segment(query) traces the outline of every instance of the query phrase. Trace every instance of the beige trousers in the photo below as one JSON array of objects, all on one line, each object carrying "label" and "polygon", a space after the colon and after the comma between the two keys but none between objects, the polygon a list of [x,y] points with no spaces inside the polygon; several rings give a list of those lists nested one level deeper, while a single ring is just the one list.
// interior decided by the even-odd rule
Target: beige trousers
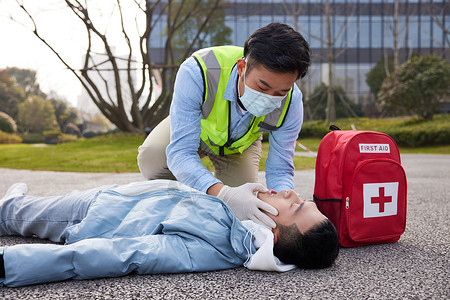
[{"label": "beige trousers", "polygon": [[[235,154],[223,156],[219,156],[206,152],[199,147],[197,154],[202,158],[208,156],[214,167],[214,176],[220,180],[225,184],[231,186],[238,186],[248,182],[258,182],[258,176],[259,162],[261,158],[262,148],[262,135],[254,143],[241,154]],[[170,142],[170,117],[167,117],[150,133],[144,142],[138,149],[137,161],[141,174],[148,179],[176,179],[167,166],[167,159],[165,151]]]}]

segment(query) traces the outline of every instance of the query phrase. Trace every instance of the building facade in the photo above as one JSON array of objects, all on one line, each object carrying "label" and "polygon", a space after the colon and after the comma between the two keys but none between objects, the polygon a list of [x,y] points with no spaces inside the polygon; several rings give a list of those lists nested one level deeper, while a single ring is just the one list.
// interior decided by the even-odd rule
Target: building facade
[{"label": "building facade", "polygon": [[[445,0],[313,0],[306,1],[271,0],[244,0],[240,1],[227,1],[224,10],[225,16],[225,25],[231,28],[231,39],[234,45],[242,45],[248,36],[257,29],[271,22],[280,22],[288,24],[300,32],[311,45],[313,62],[310,71],[306,78],[301,81],[300,86],[306,97],[322,82],[328,84],[328,75],[329,67],[327,55],[331,54],[333,59],[334,85],[339,85],[343,87],[350,99],[364,106],[370,105],[375,100],[366,82],[366,75],[380,59],[396,56],[400,64],[413,55],[435,54],[450,60],[450,9],[449,2]],[[150,46],[154,54],[160,52],[165,42],[164,33],[164,17],[150,39]],[[327,35],[327,25],[330,25],[331,37]]]}]

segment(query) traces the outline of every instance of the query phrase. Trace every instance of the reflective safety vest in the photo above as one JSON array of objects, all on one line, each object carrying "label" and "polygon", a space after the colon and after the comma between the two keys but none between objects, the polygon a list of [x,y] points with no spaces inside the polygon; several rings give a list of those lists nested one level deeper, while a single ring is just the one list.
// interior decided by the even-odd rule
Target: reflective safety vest
[{"label": "reflective safety vest", "polygon": [[243,57],[243,48],[234,46],[219,46],[198,50],[193,55],[201,69],[204,85],[204,91],[202,108],[201,131],[201,148],[206,151],[220,156],[238,153],[242,153],[246,149],[265,131],[273,131],[278,129],[283,123],[288,111],[292,96],[292,88],[282,102],[281,107],[264,116],[258,117],[253,116],[248,127],[246,132],[239,138],[233,141],[230,137],[230,101],[223,99],[224,94],[233,68],[236,64],[238,59]]}]

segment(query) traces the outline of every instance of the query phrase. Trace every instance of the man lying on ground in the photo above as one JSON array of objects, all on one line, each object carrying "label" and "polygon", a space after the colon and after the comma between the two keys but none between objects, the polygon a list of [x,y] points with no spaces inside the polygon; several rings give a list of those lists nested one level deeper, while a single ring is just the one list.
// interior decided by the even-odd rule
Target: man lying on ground
[{"label": "man lying on ground", "polygon": [[[106,186],[85,191],[76,191],[62,196],[44,197],[27,196],[27,184],[19,183],[11,186],[0,202],[0,235],[35,236],[62,244],[24,244],[0,247],[0,285],[19,286],[71,279],[85,279],[122,276],[131,273],[145,274],[199,272],[232,268],[244,265],[250,269],[273,271],[288,271],[296,266],[304,268],[328,268],[337,257],[339,249],[336,229],[326,217],[320,213],[313,202],[302,201],[294,191],[285,191],[278,193],[273,191],[259,192],[258,198],[276,208],[279,212],[277,216],[269,214],[277,226],[272,230],[248,220],[241,222],[224,202],[218,198],[195,190],[175,181],[165,180],[154,180],[121,185]],[[248,183],[256,190],[261,190],[261,184]]]}]

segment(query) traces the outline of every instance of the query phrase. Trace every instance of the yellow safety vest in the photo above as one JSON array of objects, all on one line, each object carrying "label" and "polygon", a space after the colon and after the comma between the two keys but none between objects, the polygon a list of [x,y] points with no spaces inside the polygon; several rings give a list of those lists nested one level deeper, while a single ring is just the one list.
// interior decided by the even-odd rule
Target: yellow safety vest
[{"label": "yellow safety vest", "polygon": [[220,156],[238,153],[242,153],[246,149],[265,131],[270,131],[277,130],[283,123],[288,111],[292,96],[292,88],[282,102],[281,107],[264,116],[258,117],[253,116],[246,132],[238,139],[234,141],[230,139],[230,101],[223,99],[223,97],[233,68],[236,64],[238,59],[243,57],[243,48],[235,46],[221,46],[207,48],[196,51],[193,55],[201,69],[204,82],[204,97],[202,107],[201,132],[201,148],[206,151]]}]

